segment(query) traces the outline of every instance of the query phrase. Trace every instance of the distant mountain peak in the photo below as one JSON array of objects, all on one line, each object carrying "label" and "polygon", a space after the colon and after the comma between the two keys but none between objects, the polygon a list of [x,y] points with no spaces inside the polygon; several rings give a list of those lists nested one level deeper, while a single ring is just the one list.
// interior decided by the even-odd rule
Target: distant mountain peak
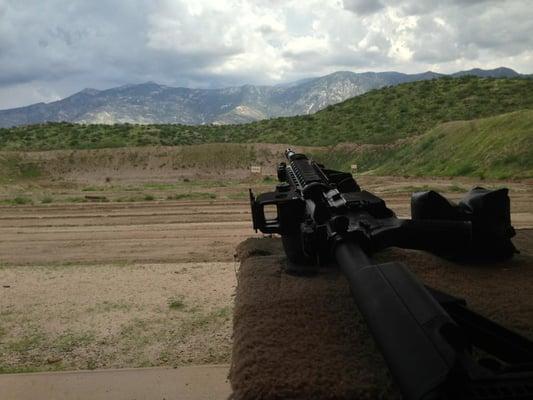
[{"label": "distant mountain peak", "polygon": [[[355,73],[348,71],[337,71],[327,75],[273,86],[245,85],[219,89],[194,89],[174,87],[159,84],[153,81],[136,84],[130,84],[104,90],[88,88],[64,99],[46,104],[42,103],[30,106],[0,111],[0,127],[32,124],[50,121],[62,121],[92,123],[177,123],[190,125],[216,123],[241,123],[274,117],[311,114],[328,106],[362,94],[370,90],[403,83],[437,78],[445,75],[431,71],[415,74],[406,74],[392,71]],[[522,76],[510,68],[500,67],[492,70],[473,69],[456,73],[449,76],[456,77],[467,75],[474,75],[482,77],[511,77]]]},{"label": "distant mountain peak", "polygon": [[95,95],[99,93],[100,91],[96,89],[92,88],[86,88],[82,90],[78,93],[80,94]]},{"label": "distant mountain peak", "polygon": [[501,78],[505,77],[509,78],[522,76],[520,74],[511,68],[505,67],[500,67],[492,69],[484,70],[479,68],[475,68],[468,70],[460,71],[456,73],[452,74],[452,76],[459,76],[472,75],[482,77],[494,77]]},{"label": "distant mountain peak", "polygon": [[355,73],[350,71],[340,70],[342,71],[337,71],[327,75],[325,75],[331,77],[340,76],[351,76],[355,74],[357,73]]},{"label": "distant mountain peak", "polygon": [[156,87],[163,86],[159,84],[154,81],[148,81],[144,82],[138,85],[139,86],[158,86]]}]

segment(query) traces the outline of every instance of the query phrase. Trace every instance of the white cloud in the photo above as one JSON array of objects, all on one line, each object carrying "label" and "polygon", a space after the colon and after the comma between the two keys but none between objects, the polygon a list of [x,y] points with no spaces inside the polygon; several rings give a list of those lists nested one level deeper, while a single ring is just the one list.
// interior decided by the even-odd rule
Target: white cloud
[{"label": "white cloud", "polygon": [[40,101],[49,101],[87,87],[105,88],[116,85],[151,80],[171,85],[203,87],[216,87],[248,83],[269,84],[325,74],[338,70],[398,70],[404,72],[418,72],[430,69],[447,72],[474,67],[488,68],[504,65],[526,73],[533,73],[533,8],[528,0],[427,0],[212,0],[46,0],[0,0],[0,109]]}]

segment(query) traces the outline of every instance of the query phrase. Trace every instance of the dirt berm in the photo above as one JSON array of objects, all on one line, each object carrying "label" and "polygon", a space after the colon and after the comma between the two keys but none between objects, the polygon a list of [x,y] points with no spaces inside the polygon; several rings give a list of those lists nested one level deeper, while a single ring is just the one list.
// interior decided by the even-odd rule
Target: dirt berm
[{"label": "dirt berm", "polygon": [[[398,388],[392,383],[386,366],[354,304],[344,277],[334,268],[322,270],[317,277],[297,277],[286,274],[281,270],[285,261],[280,239],[247,239],[237,247],[237,255],[241,261],[235,305],[232,362],[230,376],[234,399],[381,399],[399,398]],[[410,251],[393,248],[382,252],[374,258],[379,261],[397,260],[405,263],[424,283],[458,296],[466,298],[471,308],[528,337],[533,338],[533,230],[521,230],[514,242],[522,253],[510,261],[489,265],[459,265],[420,251]]]}]

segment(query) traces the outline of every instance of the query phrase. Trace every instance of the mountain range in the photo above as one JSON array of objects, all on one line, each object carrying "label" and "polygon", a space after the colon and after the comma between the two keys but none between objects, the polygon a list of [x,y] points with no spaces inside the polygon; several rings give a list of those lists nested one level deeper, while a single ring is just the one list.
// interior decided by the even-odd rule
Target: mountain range
[{"label": "mountain range", "polygon": [[[340,71],[325,76],[306,79],[291,83],[271,86],[246,85],[219,89],[196,89],[166,86],[151,82],[121,86],[105,90],[85,89],[64,99],[48,103],[39,103],[23,107],[4,110],[0,110],[0,127],[7,127],[40,123],[65,121],[90,124],[95,123],[103,124],[126,123],[148,124],[155,123],[172,123],[193,125],[208,124],[237,124],[275,117],[311,114],[328,106],[362,94],[371,90],[403,83],[438,78],[446,75],[429,71],[418,74],[407,74],[396,72],[369,72],[359,73]],[[475,69],[458,72],[447,76],[456,77],[471,75],[482,77],[503,77],[507,78],[524,76],[511,69],[502,67],[490,70]]]}]

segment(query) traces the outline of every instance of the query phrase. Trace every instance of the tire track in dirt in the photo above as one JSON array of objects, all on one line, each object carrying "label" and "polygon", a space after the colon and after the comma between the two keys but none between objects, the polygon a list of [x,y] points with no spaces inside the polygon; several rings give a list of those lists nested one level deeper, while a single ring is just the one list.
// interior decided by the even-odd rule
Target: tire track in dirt
[{"label": "tire track in dirt", "polygon": [[[256,234],[252,230],[249,202],[214,200],[194,202],[186,201],[130,203],[93,203],[8,207],[0,207],[0,264],[28,264],[142,262],[163,262],[232,261],[235,247],[241,241]],[[512,222],[516,228],[533,227],[533,216],[528,195],[520,193],[512,199],[513,205]],[[409,217],[409,193],[401,194],[382,194],[388,206],[397,212],[398,217]]]},{"label": "tire track in dirt", "polygon": [[254,236],[250,220],[249,205],[245,202],[184,202],[136,204],[126,205],[118,203],[71,205],[48,207],[43,206],[5,207],[0,208],[0,262],[6,264],[102,263],[123,262],[183,262],[206,261],[232,261],[234,247],[247,237]]}]

